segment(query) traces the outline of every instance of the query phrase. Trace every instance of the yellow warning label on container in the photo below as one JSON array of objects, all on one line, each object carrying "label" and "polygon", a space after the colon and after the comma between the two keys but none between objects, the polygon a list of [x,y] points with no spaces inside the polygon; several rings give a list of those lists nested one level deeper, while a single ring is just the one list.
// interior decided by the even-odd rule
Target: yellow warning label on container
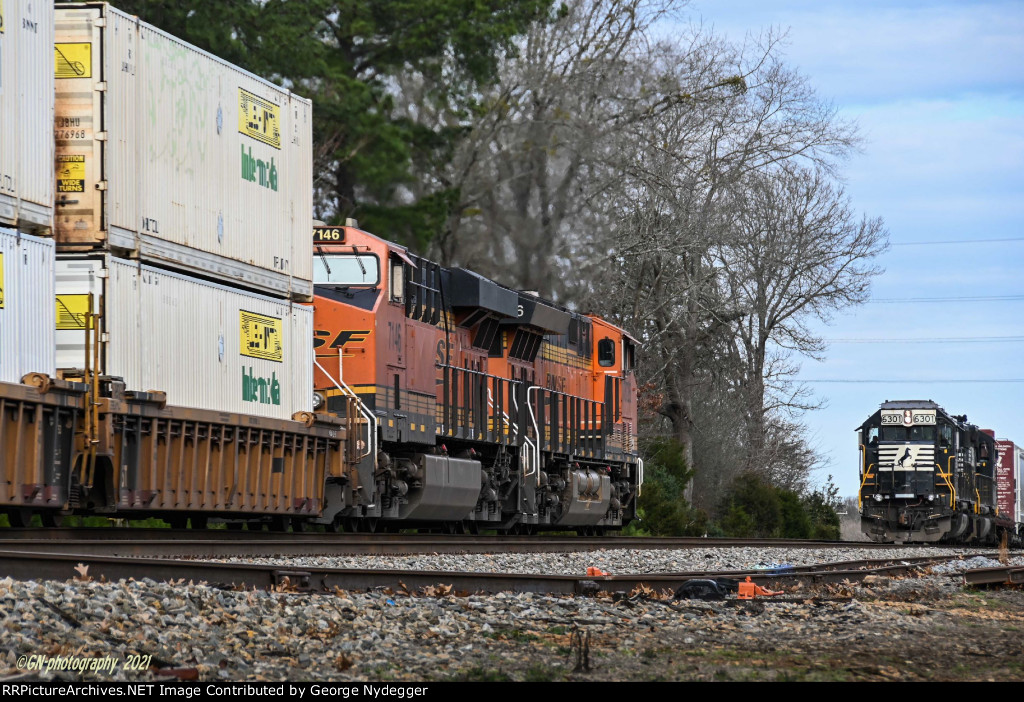
[{"label": "yellow warning label on container", "polygon": [[86,328],[89,309],[89,294],[65,294],[56,296],[56,330],[81,330]]},{"label": "yellow warning label on container", "polygon": [[239,132],[271,146],[277,149],[281,148],[280,122],[279,115],[280,107],[240,88],[239,93],[239,111],[238,115],[239,123],[238,128]]},{"label": "yellow warning label on container", "polygon": [[92,50],[91,43],[86,42],[82,43],[55,43],[55,77],[59,79],[64,78],[91,78]]},{"label": "yellow warning label on container", "polygon": [[0,253],[0,309],[4,309],[4,303],[5,299],[4,294],[4,270],[3,255],[4,254]]},{"label": "yellow warning label on container", "polygon": [[57,192],[62,193],[85,193],[86,159],[85,155],[61,154],[56,156]]},{"label": "yellow warning label on container", "polygon": [[278,362],[283,362],[283,344],[282,331],[283,327],[281,319],[240,310],[240,355]]}]

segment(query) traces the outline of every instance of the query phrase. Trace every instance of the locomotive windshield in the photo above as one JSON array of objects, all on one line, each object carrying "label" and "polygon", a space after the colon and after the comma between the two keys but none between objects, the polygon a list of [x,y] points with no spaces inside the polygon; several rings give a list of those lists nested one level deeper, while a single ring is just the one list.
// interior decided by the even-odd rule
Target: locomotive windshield
[{"label": "locomotive windshield", "polygon": [[380,281],[379,261],[376,255],[370,254],[350,254],[314,255],[314,284],[355,285],[377,285]]}]

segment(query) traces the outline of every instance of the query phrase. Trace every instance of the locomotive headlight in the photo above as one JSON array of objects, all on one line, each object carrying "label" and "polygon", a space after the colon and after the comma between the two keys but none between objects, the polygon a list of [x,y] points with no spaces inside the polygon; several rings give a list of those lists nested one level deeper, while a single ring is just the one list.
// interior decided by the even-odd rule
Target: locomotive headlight
[{"label": "locomotive headlight", "polygon": [[935,495],[931,495],[931,494],[927,496],[927,500],[929,503],[934,502],[935,497]]},{"label": "locomotive headlight", "polygon": [[875,494],[871,497],[877,502],[881,502],[883,499],[883,495],[879,494]]},{"label": "locomotive headlight", "polygon": [[320,393],[313,393],[313,403],[312,403],[314,411],[318,411],[326,405],[326,401],[324,396]]}]

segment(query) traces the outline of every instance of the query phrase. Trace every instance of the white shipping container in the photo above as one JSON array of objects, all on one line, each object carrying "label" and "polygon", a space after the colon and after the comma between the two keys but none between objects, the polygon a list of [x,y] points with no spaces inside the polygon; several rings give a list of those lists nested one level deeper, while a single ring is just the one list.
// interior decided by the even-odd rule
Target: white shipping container
[{"label": "white shipping container", "polygon": [[101,344],[100,372],[125,379],[127,390],[165,392],[170,405],[288,419],[296,412],[312,410],[313,307],[246,292],[108,255],[58,259],[56,266],[57,306],[57,368],[85,368],[85,318],[91,292],[94,313],[103,314],[99,326],[106,339]]},{"label": "white shipping container", "polygon": [[44,0],[0,0],[0,222],[25,231],[48,234],[52,226],[54,197],[54,86],[52,46],[54,39],[54,5]]},{"label": "white shipping container", "polygon": [[312,103],[192,46],[103,2],[56,7],[56,115],[60,133],[56,145],[57,170],[56,237],[63,252],[79,247],[124,254],[282,296],[308,300],[312,294]]},{"label": "white shipping container", "polygon": [[55,375],[54,296],[54,264],[55,248],[52,240],[21,234],[14,230],[0,229],[0,382],[19,383],[24,375],[35,372]]}]

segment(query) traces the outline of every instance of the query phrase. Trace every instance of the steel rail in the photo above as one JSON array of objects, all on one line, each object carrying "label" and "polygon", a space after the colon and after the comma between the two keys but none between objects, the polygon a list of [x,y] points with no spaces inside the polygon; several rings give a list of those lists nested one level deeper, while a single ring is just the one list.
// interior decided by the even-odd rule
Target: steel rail
[{"label": "steel rail", "polygon": [[301,533],[188,529],[184,530],[123,528],[80,528],[18,529],[0,529],[0,549],[14,546],[20,542],[38,544],[40,549],[53,550],[45,544],[73,543],[98,554],[102,552],[100,543],[106,541],[128,544],[135,542],[171,542],[181,545],[219,542],[255,552],[259,545],[269,550],[272,543],[287,553],[311,553],[310,548],[329,554],[336,553],[482,553],[505,552],[536,553],[570,551],[637,549],[741,548],[746,547],[802,548],[913,549],[928,545],[915,544],[904,546],[871,542],[854,542],[735,538],[606,536],[602,537],[561,536],[457,535],[425,534],[340,534],[320,532]]},{"label": "steel rail", "polygon": [[1003,584],[1007,585],[1024,584],[1024,567],[1020,566],[998,566],[1000,567],[972,569],[964,572],[964,582],[969,585],[992,584]]},{"label": "steel rail", "polygon": [[562,594],[586,594],[601,591],[629,591],[644,586],[657,590],[674,589],[687,580],[712,577],[749,578],[755,582],[770,585],[786,582],[831,583],[860,580],[869,575],[903,575],[928,564],[946,561],[951,557],[932,557],[905,559],[898,563],[873,561],[843,562],[780,572],[758,570],[668,573],[620,574],[600,576],[465,572],[457,571],[422,571],[291,567],[282,565],[234,564],[205,561],[89,556],[67,553],[45,553],[0,550],[0,576],[23,580],[65,580],[80,576],[85,566],[88,578],[104,578],[110,581],[147,578],[158,581],[195,581],[223,587],[292,588],[317,591],[387,588],[411,591],[438,585],[450,586],[454,591],[485,592],[511,591]]},{"label": "steel rail", "polygon": [[[596,550],[646,550],[693,549],[698,547],[665,542],[653,543],[616,540],[612,545],[575,538],[540,540],[528,537],[519,537],[513,540],[505,539],[446,537],[429,539],[413,538],[380,540],[370,539],[304,539],[297,536],[293,538],[265,539],[219,539],[203,538],[153,539],[0,539],[0,550],[44,552],[69,552],[73,543],[73,552],[82,555],[103,555],[133,557],[204,557],[221,558],[237,556],[366,556],[433,554],[463,554],[584,552]],[[713,543],[702,543],[705,548],[719,547]]]}]

